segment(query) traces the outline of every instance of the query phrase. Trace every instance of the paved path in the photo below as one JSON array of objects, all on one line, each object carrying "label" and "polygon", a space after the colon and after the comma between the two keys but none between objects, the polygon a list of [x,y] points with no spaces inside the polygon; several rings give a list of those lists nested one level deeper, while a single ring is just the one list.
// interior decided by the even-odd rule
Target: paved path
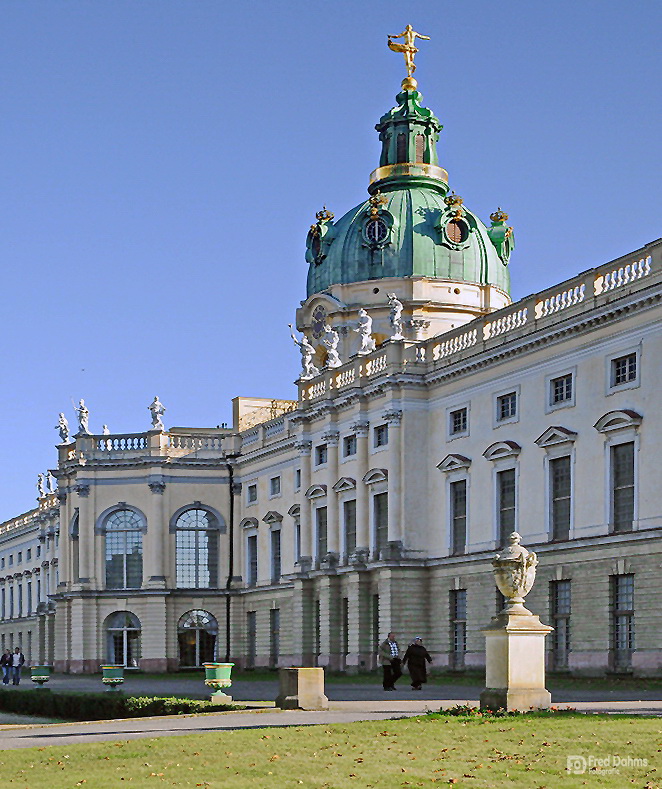
[{"label": "paved path", "polygon": [[[80,723],[56,724],[5,728],[0,731],[0,750],[50,746],[63,746],[77,743],[126,740],[250,728],[343,723],[367,720],[384,720],[419,715],[429,709],[433,710],[461,703],[477,704],[477,696],[466,699],[443,699],[410,701],[395,699],[367,703],[362,701],[330,702],[330,710],[322,712],[281,711],[271,708],[191,716],[175,716]],[[583,711],[657,715],[662,715],[662,702],[578,702],[567,705]]]}]

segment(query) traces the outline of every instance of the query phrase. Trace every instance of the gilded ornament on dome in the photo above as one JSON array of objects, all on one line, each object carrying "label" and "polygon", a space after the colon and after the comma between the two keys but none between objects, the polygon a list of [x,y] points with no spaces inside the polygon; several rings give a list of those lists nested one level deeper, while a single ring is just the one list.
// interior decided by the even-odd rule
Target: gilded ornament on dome
[{"label": "gilded ornament on dome", "polygon": [[320,222],[324,222],[332,220],[334,218],[334,214],[326,208],[325,204],[322,210],[316,213],[316,219]]},{"label": "gilded ornament on dome", "polygon": [[509,215],[503,211],[499,206],[496,211],[491,214],[490,217],[491,221],[496,222],[503,222],[508,220]]},{"label": "gilded ornament on dome", "polygon": [[370,207],[370,216],[373,218],[377,217],[380,212],[381,207],[388,203],[388,198],[384,195],[383,195],[378,191],[369,199]]},{"label": "gilded ornament on dome", "polygon": [[463,205],[463,198],[453,192],[444,198],[444,203],[449,206],[459,205],[457,206]]}]

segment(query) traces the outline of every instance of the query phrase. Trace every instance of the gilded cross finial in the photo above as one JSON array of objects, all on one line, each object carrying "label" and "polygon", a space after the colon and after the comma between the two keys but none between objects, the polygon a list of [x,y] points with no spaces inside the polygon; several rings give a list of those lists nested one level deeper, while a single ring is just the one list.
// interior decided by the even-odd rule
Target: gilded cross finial
[{"label": "gilded cross finial", "polygon": [[[408,76],[403,80],[402,84],[403,90],[415,90],[417,86],[417,82],[412,76],[416,68],[414,61],[414,57],[419,50],[415,45],[415,39],[430,40],[430,37],[421,34],[415,31],[412,26],[408,24],[403,32],[398,35],[388,35],[387,39],[388,47],[393,51],[403,53]],[[394,39],[403,38],[404,43],[394,43]]]}]

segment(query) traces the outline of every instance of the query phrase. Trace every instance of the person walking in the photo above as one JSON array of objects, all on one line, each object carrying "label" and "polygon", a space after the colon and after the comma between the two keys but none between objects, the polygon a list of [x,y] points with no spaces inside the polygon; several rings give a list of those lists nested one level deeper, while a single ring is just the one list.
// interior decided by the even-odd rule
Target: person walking
[{"label": "person walking", "polygon": [[386,640],[380,644],[378,655],[383,669],[383,689],[386,691],[396,691],[395,683],[402,675],[399,648],[393,632],[389,632]]},{"label": "person walking", "polygon": [[403,667],[408,665],[411,681],[411,687],[415,690],[422,690],[422,684],[427,681],[427,667],[426,662],[431,663],[432,659],[425,647],[423,645],[421,637],[416,637],[408,647],[403,658],[402,663]]},{"label": "person walking", "polygon": [[9,684],[11,664],[12,662],[11,655],[11,651],[8,649],[4,651],[4,652],[0,658],[0,666],[2,669],[2,684],[7,685]]},{"label": "person walking", "polygon": [[21,668],[25,662],[25,658],[19,647],[16,647],[13,654],[11,656],[11,663],[12,685],[20,685],[20,678]]}]

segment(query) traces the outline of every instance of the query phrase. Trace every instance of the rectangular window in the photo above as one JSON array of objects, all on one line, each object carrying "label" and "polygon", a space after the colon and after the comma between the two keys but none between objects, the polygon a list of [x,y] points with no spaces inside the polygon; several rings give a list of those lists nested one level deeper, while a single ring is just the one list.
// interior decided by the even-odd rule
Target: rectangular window
[{"label": "rectangular window", "polygon": [[464,554],[466,549],[467,502],[467,480],[460,480],[450,483],[451,527],[451,553],[454,555]]},{"label": "rectangular window", "polygon": [[41,547],[39,544],[36,549],[36,554],[37,558],[40,558],[41,554]]},{"label": "rectangular window", "polygon": [[343,456],[347,457],[355,455],[357,451],[357,438],[355,434],[351,434],[353,435],[346,436],[343,441]]},{"label": "rectangular window", "polygon": [[250,611],[246,613],[247,637],[247,668],[254,668],[256,664],[257,650],[257,634],[256,611]]},{"label": "rectangular window", "polygon": [[14,587],[10,585],[9,592],[9,617],[10,619],[14,618]]},{"label": "rectangular window", "polygon": [[28,548],[26,551],[26,561],[30,561],[32,557],[32,549]]},{"label": "rectangular window", "polygon": [[17,555],[17,564],[21,564],[22,562],[22,553],[20,550]]},{"label": "rectangular window", "polygon": [[380,425],[374,428],[374,447],[379,447],[384,446],[388,444],[388,425]]},{"label": "rectangular window", "polygon": [[550,582],[550,596],[552,625],[554,629],[551,635],[552,655],[552,665],[554,669],[560,670],[568,668],[568,658],[570,651],[570,626],[571,604],[571,580],[558,580]]},{"label": "rectangular window", "polygon": [[636,353],[631,353],[611,360],[611,386],[614,387],[635,381],[637,377],[637,357]]},{"label": "rectangular window", "polygon": [[328,552],[327,539],[327,507],[320,507],[316,509],[316,530],[317,552],[317,560],[320,561],[325,558]]},{"label": "rectangular window", "polygon": [[26,615],[29,616],[32,614],[32,584],[29,580],[26,586]]},{"label": "rectangular window", "polygon": [[388,492],[377,494],[373,498],[374,510],[374,522],[375,548],[378,558],[381,551],[387,549],[388,539]]},{"label": "rectangular window", "polygon": [[451,664],[451,668],[456,669],[463,669],[465,660],[466,648],[467,602],[467,594],[465,589],[451,590],[450,595],[450,604]]},{"label": "rectangular window", "polygon": [[1,593],[1,606],[2,620],[6,619],[6,592],[5,588],[2,588]]},{"label": "rectangular window", "polygon": [[511,533],[515,531],[516,523],[516,478],[515,469],[509,469],[497,473],[498,532],[500,545],[505,546]]},{"label": "rectangular window", "polygon": [[301,469],[296,469],[295,472],[295,489],[300,489],[301,485]]},{"label": "rectangular window", "polygon": [[251,484],[247,486],[247,500],[248,504],[256,502],[258,497],[257,494],[257,484]]},{"label": "rectangular window", "polygon": [[612,514],[611,518],[613,532],[619,532],[628,531],[632,529],[634,514],[634,442],[629,442],[611,447]]},{"label": "rectangular window", "polygon": [[3,556],[0,560],[0,569],[4,569],[5,567],[5,559]]},{"label": "rectangular window", "polygon": [[295,563],[299,563],[301,556],[301,530],[300,517],[296,516],[294,519],[294,555]]},{"label": "rectangular window", "polygon": [[270,495],[273,496],[279,495],[281,492],[281,481],[280,476],[270,479]]},{"label": "rectangular window", "polygon": [[550,405],[554,405],[572,400],[573,394],[573,378],[572,373],[567,374],[550,380]]},{"label": "rectangular window", "polygon": [[632,653],[634,649],[634,574],[625,574],[611,577],[612,605],[612,634],[613,668],[617,671],[629,671],[632,666]]},{"label": "rectangular window", "polygon": [[506,394],[502,395],[497,398],[497,421],[504,421],[513,418],[517,415],[517,392],[511,392]]},{"label": "rectangular window", "polygon": [[318,665],[320,653],[321,653],[321,607],[320,600],[318,599],[314,601],[314,645],[315,665]]},{"label": "rectangular window", "polygon": [[468,429],[468,409],[465,407],[449,412],[449,435],[456,435],[466,433]]},{"label": "rectangular window", "polygon": [[271,579],[272,583],[279,583],[281,576],[281,533],[280,529],[271,530]]},{"label": "rectangular window", "polygon": [[18,591],[18,616],[19,618],[23,616],[23,585],[20,581],[17,587]]},{"label": "rectangular window", "polygon": [[258,571],[258,552],[257,535],[252,535],[247,538],[247,571],[248,575],[247,582],[251,587],[257,583]]},{"label": "rectangular window", "polygon": [[344,538],[345,552],[347,558],[356,550],[356,500],[350,500],[343,503]]},{"label": "rectangular window", "polygon": [[38,605],[41,601],[42,603],[41,585],[41,581],[38,577],[36,583],[36,600]]},{"label": "rectangular window", "polygon": [[9,566],[13,566],[14,561],[13,558],[13,554],[10,554],[9,557]]},{"label": "rectangular window", "polygon": [[279,657],[280,635],[280,609],[274,608],[276,609],[270,609],[270,668],[277,668]]},{"label": "rectangular window", "polygon": [[551,514],[552,540],[568,540],[570,532],[571,508],[571,456],[563,456],[549,461],[549,474]]},{"label": "rectangular window", "polygon": [[322,465],[326,463],[328,459],[328,451],[327,444],[320,444],[315,447],[315,465]]}]

